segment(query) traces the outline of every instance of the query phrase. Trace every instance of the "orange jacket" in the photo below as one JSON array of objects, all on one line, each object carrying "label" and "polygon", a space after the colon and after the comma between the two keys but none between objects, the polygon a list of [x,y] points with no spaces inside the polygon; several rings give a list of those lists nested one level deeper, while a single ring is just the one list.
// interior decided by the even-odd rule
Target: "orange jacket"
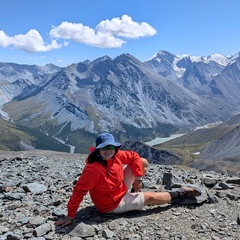
[{"label": "orange jacket", "polygon": [[108,212],[116,208],[127,191],[127,188],[124,183],[124,179],[123,168],[122,164],[130,165],[134,175],[137,176],[143,176],[142,167],[142,163],[139,156],[136,152],[119,150],[112,160],[107,160],[107,166],[102,166],[99,162],[87,163],[84,168],[82,173],[73,189],[72,196],[71,196],[67,205],[68,209],[68,217],[72,218],[74,217],[83,198],[87,193],[89,191],[92,200],[96,207],[99,212]]}]

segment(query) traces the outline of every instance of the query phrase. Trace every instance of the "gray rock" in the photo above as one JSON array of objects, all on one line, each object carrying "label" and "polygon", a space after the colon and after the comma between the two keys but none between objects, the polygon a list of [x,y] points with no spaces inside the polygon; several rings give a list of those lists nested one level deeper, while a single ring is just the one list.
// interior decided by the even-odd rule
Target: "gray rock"
[{"label": "gray rock", "polygon": [[231,185],[224,182],[220,182],[222,183],[219,183],[219,186],[223,189],[234,189],[234,186]]},{"label": "gray rock", "polygon": [[96,233],[94,228],[90,225],[84,224],[85,223],[81,223],[77,225],[69,234],[72,236],[79,237],[84,237],[82,238],[94,236],[95,234]]},{"label": "gray rock", "polygon": [[227,192],[226,197],[227,197],[232,200],[236,200],[240,199],[240,194],[239,189],[237,192],[236,190],[234,191],[235,190]]},{"label": "gray rock", "polygon": [[204,176],[202,179],[202,184],[203,184],[207,187],[214,187],[217,183],[217,179],[213,177],[208,176]]},{"label": "gray rock", "polygon": [[227,183],[237,184],[240,185],[240,178],[238,177],[228,177],[226,180]]},{"label": "gray rock", "polygon": [[46,223],[43,224],[35,228],[34,232],[33,230],[33,235],[36,237],[40,237],[44,235],[50,231],[52,229],[50,224]]},{"label": "gray rock", "polygon": [[11,232],[8,232],[0,236],[0,240],[18,240],[22,239],[22,236],[19,236]]},{"label": "gray rock", "polygon": [[46,219],[45,218],[40,216],[35,216],[37,217],[33,217],[29,219],[30,224],[37,226],[42,224],[45,223]]},{"label": "gray rock", "polygon": [[112,231],[107,229],[103,231],[103,237],[107,238],[107,239],[111,238],[116,234]]},{"label": "gray rock", "polygon": [[12,200],[19,200],[25,197],[27,195],[23,193],[19,193],[9,192],[7,193],[6,194],[5,192],[4,197],[9,199]]},{"label": "gray rock", "polygon": [[47,191],[47,187],[42,184],[41,184],[37,182],[32,182],[34,183],[30,183],[25,186],[22,187],[26,190],[25,191],[29,192],[27,191],[29,191],[33,193],[34,194],[41,194]]}]

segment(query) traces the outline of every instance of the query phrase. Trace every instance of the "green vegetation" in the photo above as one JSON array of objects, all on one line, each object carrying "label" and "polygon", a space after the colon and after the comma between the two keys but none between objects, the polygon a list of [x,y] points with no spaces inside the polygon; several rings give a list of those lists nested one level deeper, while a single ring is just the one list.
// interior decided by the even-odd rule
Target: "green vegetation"
[{"label": "green vegetation", "polygon": [[69,147],[55,139],[36,129],[31,129],[24,126],[19,126],[19,129],[27,133],[35,138],[33,142],[34,147],[37,149],[49,150],[63,152],[70,152],[70,147]]},{"label": "green vegetation", "polygon": [[0,119],[0,149],[3,150],[13,150],[18,151],[16,150],[21,150],[20,141],[22,141],[27,140],[31,142],[33,139],[28,134],[23,132],[16,127],[13,123],[5,121],[2,119]]},{"label": "green vegetation", "polygon": [[99,122],[99,118],[100,118],[97,114],[96,116],[95,110],[93,106],[88,106],[86,109],[88,115],[91,120],[92,118],[93,124],[94,122],[95,129],[100,129]]},{"label": "green vegetation", "polygon": [[95,146],[95,141],[97,134],[91,133],[84,130],[80,129],[73,131],[71,131],[70,126],[70,124],[67,124],[59,136],[60,137],[64,139],[68,138],[67,139],[66,144],[72,145],[75,146],[75,153],[81,153],[88,154],[90,146]]},{"label": "green vegetation", "polygon": [[[31,98],[25,100],[12,102],[9,104],[5,104],[3,110],[7,112],[10,116],[14,116],[14,121],[17,122],[21,121],[24,122],[24,120],[33,114],[35,114],[36,109],[38,109],[40,113],[46,106],[45,107],[44,103],[37,103],[33,109],[32,106],[33,102],[37,102],[38,101],[34,101],[34,97]],[[48,116],[42,116],[38,119],[37,115],[33,120],[31,124],[31,127],[34,128],[35,126],[39,126],[43,123],[45,122],[45,118]]]},{"label": "green vegetation", "polygon": [[17,151],[26,149],[26,147],[47,150],[49,150],[65,152],[70,152],[70,148],[53,138],[48,136],[42,132],[38,130],[29,128],[25,126],[18,126],[10,122],[0,119],[0,150],[2,150]]}]

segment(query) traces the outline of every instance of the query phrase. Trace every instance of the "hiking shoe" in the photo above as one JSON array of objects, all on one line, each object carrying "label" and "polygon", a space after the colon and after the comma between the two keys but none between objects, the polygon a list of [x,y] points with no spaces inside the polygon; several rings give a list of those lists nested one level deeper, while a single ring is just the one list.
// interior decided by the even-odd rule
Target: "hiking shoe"
[{"label": "hiking shoe", "polygon": [[178,190],[179,194],[180,199],[181,198],[186,197],[197,197],[201,195],[201,190],[195,187],[183,187]]}]

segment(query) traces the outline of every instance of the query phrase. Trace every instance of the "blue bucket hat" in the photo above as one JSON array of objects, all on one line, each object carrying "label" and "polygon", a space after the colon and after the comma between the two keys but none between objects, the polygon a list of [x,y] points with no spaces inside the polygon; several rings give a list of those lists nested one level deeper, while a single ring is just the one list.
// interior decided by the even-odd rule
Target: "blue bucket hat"
[{"label": "blue bucket hat", "polygon": [[96,145],[95,150],[98,149],[102,148],[108,145],[112,145],[116,147],[120,147],[121,145],[121,143],[115,142],[113,135],[109,133],[103,133],[99,135],[98,134],[98,138],[97,136],[95,143],[96,141]]}]

